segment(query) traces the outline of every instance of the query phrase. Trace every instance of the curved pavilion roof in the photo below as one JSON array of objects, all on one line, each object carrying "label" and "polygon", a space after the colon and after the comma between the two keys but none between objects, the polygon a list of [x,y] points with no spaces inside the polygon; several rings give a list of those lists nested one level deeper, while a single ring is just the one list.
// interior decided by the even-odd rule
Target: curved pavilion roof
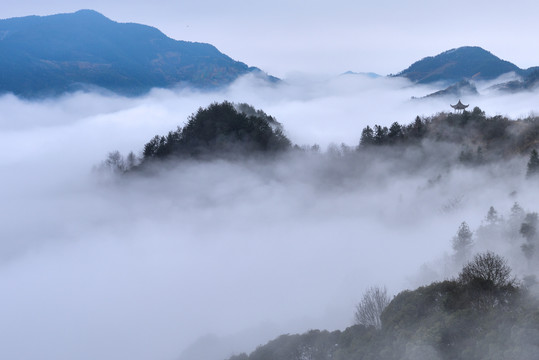
[{"label": "curved pavilion roof", "polygon": [[470,104],[466,105],[462,104],[462,103],[459,98],[459,100],[458,103],[456,105],[452,105],[450,104],[451,107],[456,110],[462,110],[466,109],[469,105]]}]

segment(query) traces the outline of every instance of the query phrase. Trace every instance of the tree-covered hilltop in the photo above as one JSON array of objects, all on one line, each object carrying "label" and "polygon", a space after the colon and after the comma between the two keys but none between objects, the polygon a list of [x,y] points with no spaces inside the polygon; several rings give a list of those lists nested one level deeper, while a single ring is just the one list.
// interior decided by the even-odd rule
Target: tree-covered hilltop
[{"label": "tree-covered hilltop", "polygon": [[240,104],[236,106],[228,102],[215,103],[206,108],[200,108],[197,113],[191,116],[185,126],[174,131],[170,131],[165,137],[157,135],[144,146],[142,163],[152,160],[161,160],[173,157],[187,157],[224,156],[230,154],[246,154],[276,152],[286,150],[291,146],[289,139],[284,135],[281,125],[272,117],[259,110],[258,111],[246,104]]},{"label": "tree-covered hilltop", "polygon": [[371,325],[357,324],[342,331],[333,332],[313,330],[301,335],[283,335],[258,348],[249,355],[243,354],[233,356],[228,360],[294,360],[301,359],[324,360],[482,360],[502,359],[521,360],[537,359],[539,355],[539,303],[526,288],[518,284],[512,276],[511,271],[503,258],[490,252],[478,255],[463,267],[458,278],[430,284],[411,291],[404,291],[397,295],[382,312],[380,317],[381,329]]},{"label": "tree-covered hilltop", "polygon": [[144,145],[140,157],[131,152],[125,157],[117,151],[110,152],[107,159],[100,166],[101,171],[107,169],[115,173],[123,173],[130,170],[141,170],[166,160],[184,160],[188,159],[207,160],[222,158],[226,159],[276,155],[290,149],[292,145],[290,141],[284,133],[282,125],[271,116],[247,104],[234,104],[226,101],[221,103],[214,103],[205,108],[200,108],[196,113],[191,115],[183,128],[178,126],[176,130],[169,131],[168,135],[156,135]]},{"label": "tree-covered hilltop", "polygon": [[396,121],[389,127],[378,125],[368,126],[363,129],[360,140],[359,149],[367,149],[373,146],[391,146],[406,147],[414,145],[421,145],[423,141],[452,143],[460,146],[459,161],[466,163],[478,163],[506,159],[516,155],[522,155],[529,154],[531,150],[539,146],[539,117],[530,117],[525,119],[513,120],[500,115],[489,117],[480,108],[476,107],[471,111],[464,111],[460,113],[448,113],[444,112],[425,118],[416,117],[415,121],[409,124],[400,124]]}]

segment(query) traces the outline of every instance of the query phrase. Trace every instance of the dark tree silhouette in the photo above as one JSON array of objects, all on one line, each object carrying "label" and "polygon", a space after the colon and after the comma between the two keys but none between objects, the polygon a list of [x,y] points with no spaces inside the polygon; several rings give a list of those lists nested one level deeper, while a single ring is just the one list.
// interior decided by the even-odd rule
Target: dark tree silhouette
[{"label": "dark tree silhouette", "polygon": [[374,143],[374,132],[370,126],[366,126],[362,131],[361,137],[360,140],[360,146],[366,146],[373,145]]},{"label": "dark tree silhouette", "polygon": [[401,126],[398,122],[394,122],[390,127],[389,129],[388,136],[389,142],[393,144],[394,143],[402,139],[403,135],[402,127]]},{"label": "dark tree silhouette", "polygon": [[495,287],[515,286],[516,280],[511,277],[511,268],[507,265],[507,261],[502,257],[491,252],[487,252],[485,253],[477,254],[472,261],[465,265],[459,275],[458,281],[466,285],[475,282],[488,283]]},{"label": "dark tree silhouette", "polygon": [[387,127],[383,127],[379,125],[375,125],[374,128],[374,143],[377,145],[384,145],[386,142],[388,134],[388,129]]},{"label": "dark tree silhouette", "polygon": [[162,159],[172,155],[180,157],[201,156],[221,156],[229,154],[238,154],[247,155],[256,153],[285,151],[291,147],[291,142],[284,134],[281,125],[272,117],[246,104],[235,105],[228,102],[215,103],[206,108],[200,108],[197,113],[190,116],[187,123],[183,129],[179,127],[175,131],[171,131],[165,136],[155,136],[144,147],[143,154],[144,160],[155,158]]}]

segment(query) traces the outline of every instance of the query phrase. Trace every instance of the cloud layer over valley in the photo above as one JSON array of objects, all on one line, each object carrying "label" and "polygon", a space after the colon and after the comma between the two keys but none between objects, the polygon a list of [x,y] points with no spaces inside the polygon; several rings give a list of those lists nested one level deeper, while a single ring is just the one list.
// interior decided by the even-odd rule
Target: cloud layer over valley
[{"label": "cloud layer over valley", "polygon": [[[112,177],[92,171],[112,150],[139,152],[150,138],[181,126],[194,111],[216,101],[246,102],[281,121],[289,138],[299,145],[319,144],[323,149],[344,143],[355,148],[365,125],[413,122],[416,115],[429,115],[450,110],[448,102],[459,99],[410,100],[437,90],[389,78],[372,79],[352,75],[329,79],[297,75],[280,85],[265,85],[247,76],[219,93],[157,90],[142,98],[111,97],[94,93],[79,93],[54,100],[27,102],[11,96],[1,97],[0,137],[1,215],[4,223],[0,229],[0,316],[1,358],[12,359],[175,359],[197,339],[211,333],[223,338],[251,332],[251,338],[225,351],[245,352],[279,334],[317,328],[340,329],[352,324],[354,306],[367,286],[383,284],[393,293],[452,273],[418,274],[420,266],[451,253],[451,240],[463,220],[475,228],[480,225],[490,206],[506,213],[516,200],[524,209],[538,211],[539,190],[524,179],[526,158],[515,158],[502,165],[494,164],[475,169],[457,167],[447,170],[435,164],[408,171],[395,161],[366,166],[350,157],[327,154],[293,153],[271,160],[185,162],[149,176]],[[462,100],[489,113],[519,117],[539,112],[535,93],[514,95],[487,95]],[[451,156],[452,148],[438,157]]]}]

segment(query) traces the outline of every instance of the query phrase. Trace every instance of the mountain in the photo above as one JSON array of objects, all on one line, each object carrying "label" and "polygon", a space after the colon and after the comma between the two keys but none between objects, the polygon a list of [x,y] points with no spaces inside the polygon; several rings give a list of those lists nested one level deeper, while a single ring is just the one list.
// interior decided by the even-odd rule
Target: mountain
[{"label": "mountain", "polygon": [[454,98],[461,98],[467,96],[479,95],[476,86],[468,80],[462,80],[446,88],[427,95],[422,98],[440,97],[447,96],[451,96]]},{"label": "mountain", "polygon": [[431,83],[440,81],[447,83],[454,83],[465,79],[486,80],[494,79],[505,73],[514,72],[518,75],[524,76],[531,72],[533,68],[525,70],[507,61],[501,59],[489,52],[479,47],[468,47],[468,46],[446,51],[433,57],[427,57],[414,63],[409,67],[395,76],[405,77],[417,83]]},{"label": "mountain", "polygon": [[209,44],[174,40],[153,27],[131,23],[118,23],[92,10],[81,10],[75,13],[46,16],[32,16],[0,20],[0,92],[11,92],[17,95],[29,97],[59,94],[89,87],[98,87],[124,94],[135,95],[143,93],[154,87],[167,88],[182,84],[205,88],[217,87],[228,84],[241,75],[249,73],[264,75],[260,70],[230,58]]},{"label": "mountain", "polygon": [[383,76],[373,72],[358,72],[348,71],[340,75],[349,75],[356,76],[356,75],[360,76],[364,76],[368,78],[374,79],[382,77]]},{"label": "mountain", "polygon": [[519,80],[515,80],[495,85],[491,87],[491,89],[508,92],[529,91],[539,88],[539,68],[535,67],[530,69],[533,71],[528,71],[528,74],[523,78]]}]

